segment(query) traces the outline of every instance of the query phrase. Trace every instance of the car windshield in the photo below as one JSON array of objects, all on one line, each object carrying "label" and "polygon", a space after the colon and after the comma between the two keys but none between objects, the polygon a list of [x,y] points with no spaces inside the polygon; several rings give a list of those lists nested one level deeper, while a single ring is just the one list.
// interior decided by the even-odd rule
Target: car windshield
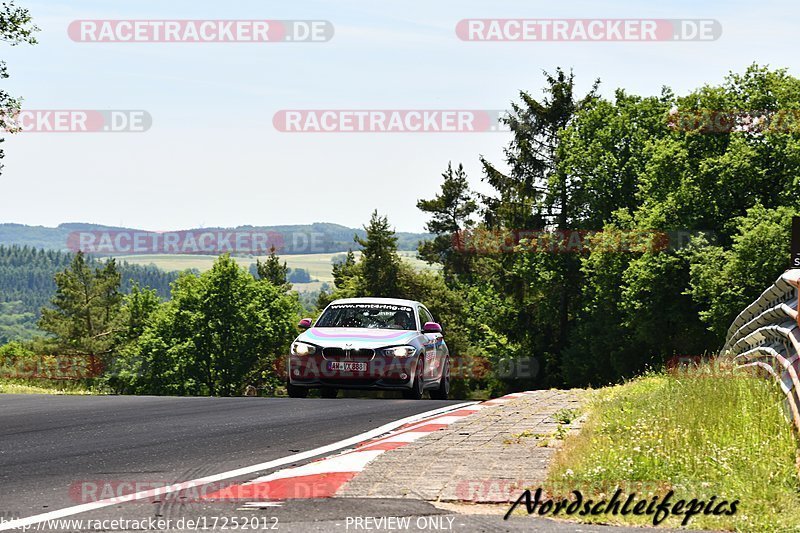
[{"label": "car windshield", "polygon": [[317,321],[315,327],[340,327],[407,330],[416,330],[416,323],[413,309],[408,306],[390,304],[366,303],[356,304],[334,304],[329,306]]}]

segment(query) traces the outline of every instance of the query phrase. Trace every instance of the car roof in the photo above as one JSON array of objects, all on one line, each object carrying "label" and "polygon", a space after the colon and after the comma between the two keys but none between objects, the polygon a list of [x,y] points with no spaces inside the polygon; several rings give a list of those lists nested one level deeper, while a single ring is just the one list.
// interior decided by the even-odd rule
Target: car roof
[{"label": "car roof", "polygon": [[349,304],[368,303],[389,304],[413,307],[421,305],[418,301],[394,298],[383,298],[361,297],[356,298],[337,299],[330,304]]}]

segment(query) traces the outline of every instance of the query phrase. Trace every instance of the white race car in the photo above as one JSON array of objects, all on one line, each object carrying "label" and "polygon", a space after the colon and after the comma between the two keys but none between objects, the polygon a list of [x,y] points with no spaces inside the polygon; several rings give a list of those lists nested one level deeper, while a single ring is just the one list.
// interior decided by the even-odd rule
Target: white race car
[{"label": "white race car", "polygon": [[320,388],[323,397],[335,398],[339,389],[378,389],[402,391],[405,398],[420,399],[427,390],[433,399],[447,399],[450,387],[450,372],[449,353],[441,328],[424,305],[416,301],[386,298],[352,298],[337,300],[328,305],[314,324],[310,319],[301,319],[299,327],[305,330],[292,343],[289,361],[287,389],[290,397],[306,397],[310,388]]}]

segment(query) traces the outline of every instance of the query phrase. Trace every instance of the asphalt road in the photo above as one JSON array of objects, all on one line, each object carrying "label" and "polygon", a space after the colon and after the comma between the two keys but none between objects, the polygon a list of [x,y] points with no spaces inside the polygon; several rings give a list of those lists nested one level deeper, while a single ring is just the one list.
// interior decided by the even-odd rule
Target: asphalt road
[{"label": "asphalt road", "polygon": [[185,481],[268,461],[336,442],[398,419],[459,402],[376,399],[181,398],[173,397],[13,395],[0,395],[0,518],[28,516],[76,505],[76,488],[86,481],[155,483]]},{"label": "asphalt road", "polygon": [[[0,395],[0,529],[4,521],[46,513],[83,504],[82,487],[141,482],[148,488],[195,479],[282,458],[337,442],[402,418],[462,402],[423,401],[380,399],[301,399]],[[502,508],[491,514],[453,514],[424,501],[409,499],[361,499],[339,498],[262,503],[190,501],[161,497],[70,514],[69,519],[83,521],[60,526],[43,522],[24,531],[225,531],[343,532],[362,531],[454,531],[475,532],[516,531],[617,533],[636,529],[584,525],[519,515],[504,522]],[[265,470],[227,481],[244,481],[269,472]],[[233,528],[234,520],[250,522],[244,527]],[[397,528],[399,518],[410,520],[405,527]],[[158,521],[170,520],[165,527]]]}]

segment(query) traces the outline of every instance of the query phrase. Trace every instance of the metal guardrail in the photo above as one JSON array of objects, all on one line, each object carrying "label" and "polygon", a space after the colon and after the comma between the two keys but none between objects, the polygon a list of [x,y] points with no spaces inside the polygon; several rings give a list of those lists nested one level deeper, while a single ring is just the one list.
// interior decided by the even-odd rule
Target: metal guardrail
[{"label": "metal guardrail", "polygon": [[757,299],[745,308],[735,319],[727,332],[726,342],[720,354],[732,358],[740,367],[761,369],[775,379],[786,396],[788,406],[796,429],[800,432],[800,380],[797,375],[800,371],[800,318],[798,314],[798,296],[800,296],[800,269],[792,269],[785,272]]}]

